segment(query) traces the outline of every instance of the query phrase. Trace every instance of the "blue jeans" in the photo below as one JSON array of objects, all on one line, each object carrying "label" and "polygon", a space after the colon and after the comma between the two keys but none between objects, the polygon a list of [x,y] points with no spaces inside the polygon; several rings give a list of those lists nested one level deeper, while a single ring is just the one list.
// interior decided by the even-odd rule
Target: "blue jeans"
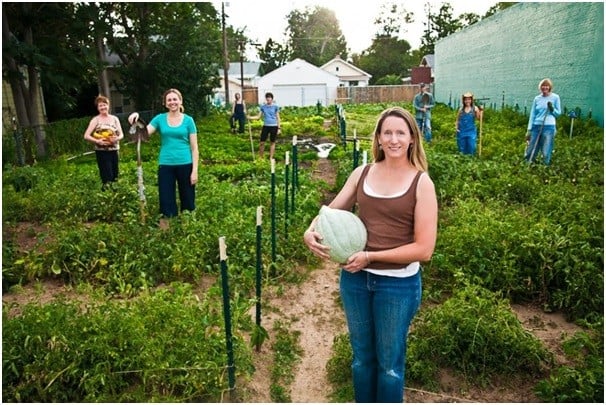
[{"label": "blue jeans", "polygon": [[457,136],[457,141],[458,149],[460,153],[470,155],[475,155],[476,151],[477,136],[475,132],[471,133],[467,133],[461,134],[460,132]]},{"label": "blue jeans", "polygon": [[175,182],[177,185],[181,206],[181,210],[186,210],[193,211],[195,208],[195,186],[191,184],[190,178],[193,167],[192,163],[183,165],[160,165],[158,171],[158,179],[160,212],[165,217],[173,217],[178,215],[178,209],[176,199],[176,193]]},{"label": "blue jeans", "polygon": [[420,270],[416,275],[405,278],[399,278],[377,275],[363,271],[352,273],[341,270],[340,281],[340,291],[348,326],[353,355],[352,367],[355,402],[402,402],[404,398],[405,368],[408,328],[420,305],[422,284]]},{"label": "blue jeans", "polygon": [[532,126],[530,133],[530,141],[525,153],[525,159],[530,163],[534,162],[540,152],[543,156],[543,160],[546,165],[550,165],[551,156],[552,154],[556,129],[554,125],[544,125],[541,131],[541,125],[536,124]]},{"label": "blue jeans", "polygon": [[426,114],[424,119],[423,117],[420,118],[416,118],[416,121],[419,128],[422,132],[425,140],[427,142],[431,142],[432,138],[431,123],[431,116],[428,114]]}]

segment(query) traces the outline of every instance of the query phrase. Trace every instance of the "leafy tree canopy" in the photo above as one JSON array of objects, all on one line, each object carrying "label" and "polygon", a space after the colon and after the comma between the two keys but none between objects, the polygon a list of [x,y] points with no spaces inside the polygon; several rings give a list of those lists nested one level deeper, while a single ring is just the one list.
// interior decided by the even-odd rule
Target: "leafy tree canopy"
[{"label": "leafy tree canopy", "polygon": [[371,80],[371,84],[394,84],[397,80],[397,84],[402,84],[399,78],[408,76],[410,68],[419,62],[412,56],[410,43],[403,39],[399,39],[398,35],[406,32],[406,24],[413,22],[413,14],[407,11],[399,4],[393,3],[382,7],[379,15],[375,20],[377,31],[370,47],[360,54],[352,56],[353,63],[373,76]]},{"label": "leafy tree canopy", "polygon": [[333,11],[323,7],[317,6],[312,9],[308,7],[304,11],[294,10],[287,15],[288,25],[286,30],[286,34],[288,38],[287,48],[290,49],[290,59],[301,58],[314,65],[320,66],[332,59],[339,54],[344,60],[347,56],[347,46],[345,38],[342,33],[337,19]]},{"label": "leafy tree canopy", "polygon": [[263,73],[266,74],[282,66],[287,63],[289,59],[290,51],[288,47],[276,42],[275,43],[271,37],[266,42],[264,46],[258,46],[257,50],[259,57],[263,62],[262,65]]},{"label": "leafy tree canopy", "polygon": [[110,3],[116,17],[113,22],[114,29],[108,41],[111,50],[120,57],[122,64],[119,70],[123,81],[121,91],[132,96],[138,109],[149,109],[159,110],[163,107],[161,96],[166,89],[178,88],[184,96],[184,104],[187,111],[195,115],[205,113],[208,105],[207,98],[218,83],[217,72],[221,64],[221,35],[218,15],[211,3]]}]

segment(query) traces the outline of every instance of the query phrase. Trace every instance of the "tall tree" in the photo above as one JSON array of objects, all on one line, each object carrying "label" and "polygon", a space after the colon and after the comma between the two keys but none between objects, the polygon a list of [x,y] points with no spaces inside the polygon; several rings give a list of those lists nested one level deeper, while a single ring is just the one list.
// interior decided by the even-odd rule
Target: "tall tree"
[{"label": "tall tree", "polygon": [[344,36],[341,31],[338,21],[333,11],[324,7],[316,6],[314,8],[306,7],[304,11],[294,10],[287,15],[288,25],[286,31],[288,39],[287,47],[291,50],[290,58],[301,58],[314,65],[320,66],[332,59],[339,54],[344,60],[347,56],[347,44]]},{"label": "tall tree", "polygon": [[3,78],[10,83],[18,121],[22,127],[32,128],[35,136],[37,158],[46,158],[46,137],[39,107],[41,77],[45,81],[54,86],[57,91],[53,96],[68,104],[74,100],[66,89],[76,88],[78,84],[89,80],[94,70],[94,54],[84,41],[86,26],[80,27],[74,23],[74,3],[3,3]]},{"label": "tall tree", "polygon": [[289,61],[290,52],[287,46],[284,46],[279,43],[275,42],[270,37],[266,42],[264,46],[257,46],[258,57],[263,61],[262,65],[263,73],[266,74],[282,66]]},{"label": "tall tree", "polygon": [[108,38],[109,48],[121,58],[122,65],[119,69],[122,79],[121,88],[122,92],[131,95],[137,108],[149,108],[157,110],[162,108],[161,94],[168,88],[177,88],[184,94],[184,104],[187,109],[195,114],[204,114],[208,107],[207,97],[218,84],[217,69],[221,60],[221,37],[218,13],[211,3],[119,3],[112,3],[114,16],[113,29]]},{"label": "tall tree", "polygon": [[442,3],[437,13],[432,13],[428,2],[427,17],[424,33],[421,42],[421,49],[424,54],[433,54],[435,44],[438,40],[456,32],[463,28],[480,20],[480,16],[474,13],[465,13],[455,18],[453,15],[453,7],[448,3]]},{"label": "tall tree", "polygon": [[408,74],[409,69],[417,63],[412,57],[410,44],[406,40],[397,38],[406,32],[406,24],[413,23],[413,14],[405,10],[401,4],[391,3],[382,6],[379,14],[374,21],[377,31],[370,47],[358,55],[353,55],[352,60],[360,68],[373,75],[371,84],[392,84]]}]

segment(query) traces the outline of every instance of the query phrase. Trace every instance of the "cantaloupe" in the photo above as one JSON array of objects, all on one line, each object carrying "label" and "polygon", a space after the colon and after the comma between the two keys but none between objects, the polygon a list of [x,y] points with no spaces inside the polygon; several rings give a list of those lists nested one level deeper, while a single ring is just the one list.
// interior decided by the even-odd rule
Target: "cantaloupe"
[{"label": "cantaloupe", "polygon": [[327,206],[321,206],[316,224],[316,230],[322,237],[322,244],[330,247],[329,254],[331,260],[340,263],[345,263],[350,256],[354,253],[364,250],[367,240],[367,231],[362,221],[356,215],[349,211],[331,208]]}]

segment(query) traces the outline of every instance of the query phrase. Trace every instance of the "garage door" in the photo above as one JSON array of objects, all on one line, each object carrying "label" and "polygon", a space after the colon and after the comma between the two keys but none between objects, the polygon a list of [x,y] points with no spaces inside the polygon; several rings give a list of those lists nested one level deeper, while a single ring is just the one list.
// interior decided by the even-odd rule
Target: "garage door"
[{"label": "garage door", "polygon": [[328,95],[327,86],[323,84],[318,85],[277,85],[273,87],[274,101],[280,106],[315,106],[319,100],[322,105],[327,105]]}]

